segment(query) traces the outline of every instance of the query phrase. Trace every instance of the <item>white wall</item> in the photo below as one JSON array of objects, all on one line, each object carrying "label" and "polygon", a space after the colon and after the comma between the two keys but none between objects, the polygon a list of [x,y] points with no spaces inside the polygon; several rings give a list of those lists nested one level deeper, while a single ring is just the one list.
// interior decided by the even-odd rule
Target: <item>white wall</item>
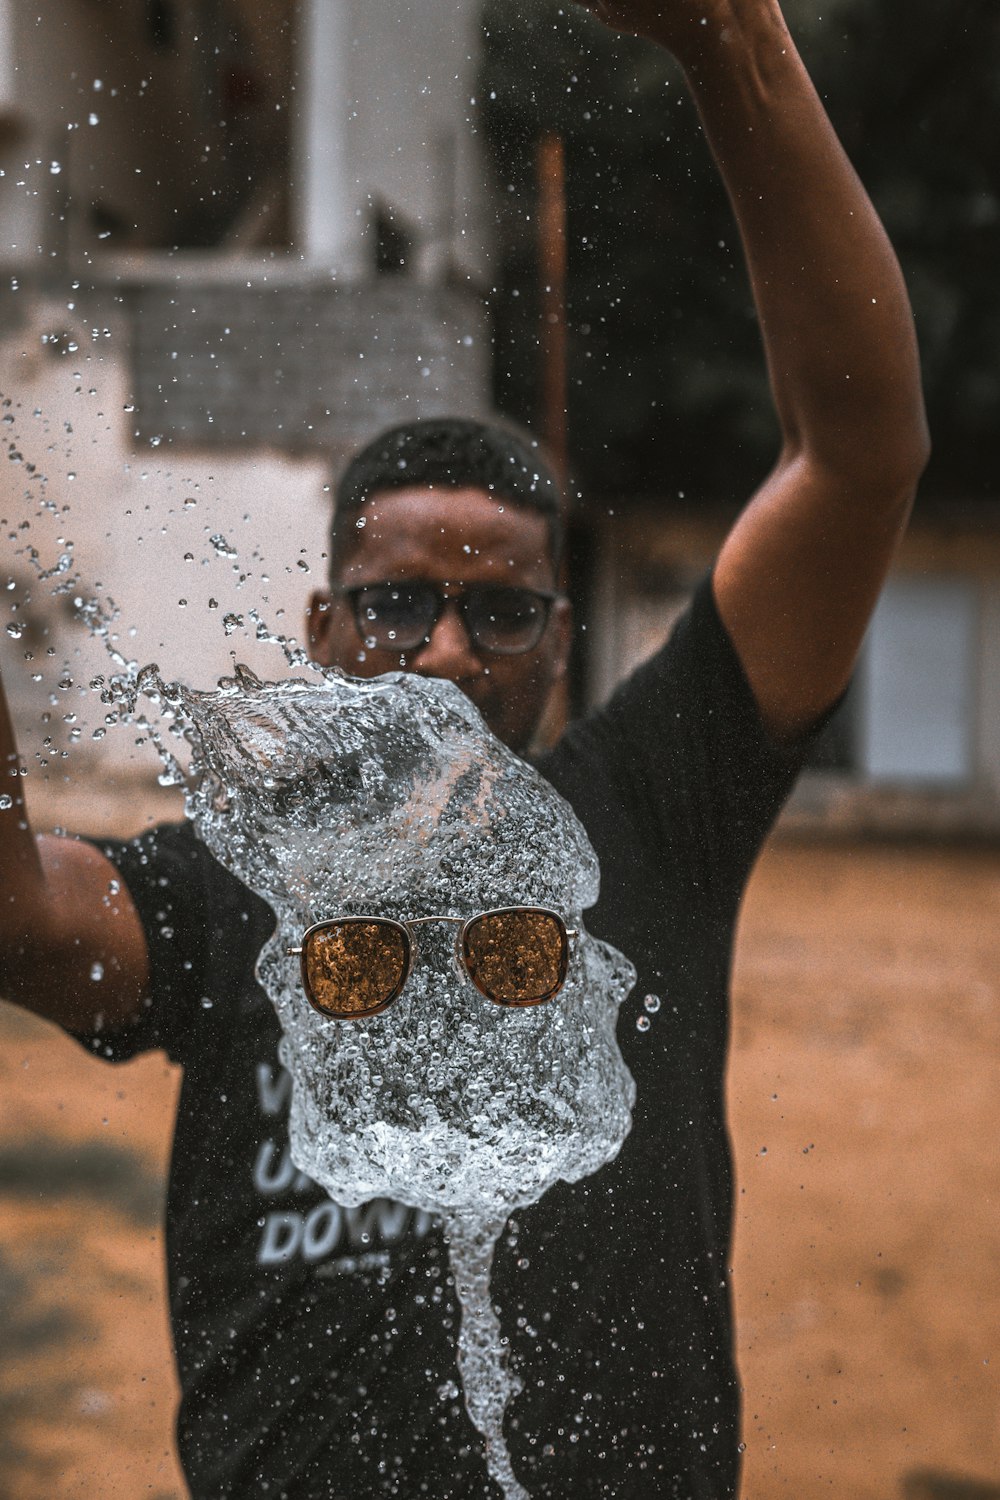
[{"label": "white wall", "polygon": [[450,260],[459,272],[479,279],[487,275],[493,217],[484,155],[477,132],[474,99],[480,46],[481,0],[309,0],[302,10],[298,64],[298,215],[300,245],[309,260],[332,261],[338,255],[348,274],[372,255],[366,240],[373,201],[383,200],[417,228],[422,251],[417,270],[430,277],[440,273]]},{"label": "white wall", "polygon": [[958,578],[897,577],[889,580],[880,600],[867,636],[860,674],[861,693],[859,771],[870,780],[904,785],[966,783],[974,776],[977,710],[978,590],[974,581]]}]

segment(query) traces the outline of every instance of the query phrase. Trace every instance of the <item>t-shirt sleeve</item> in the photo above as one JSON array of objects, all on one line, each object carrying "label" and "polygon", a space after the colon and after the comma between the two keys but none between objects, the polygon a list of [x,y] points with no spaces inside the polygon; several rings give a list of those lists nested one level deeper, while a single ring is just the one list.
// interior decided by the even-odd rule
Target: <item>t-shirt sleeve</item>
[{"label": "t-shirt sleeve", "polygon": [[140,1019],[124,1028],[76,1036],[94,1054],[115,1062],[124,1061],[146,1050],[164,1049],[174,1062],[184,1063],[192,1038],[199,1035],[198,1018],[204,1002],[214,1003],[210,970],[219,919],[232,908],[234,900],[260,905],[241,884],[221,868],[188,825],[160,825],[127,842],[98,842],[98,846],[117,868],[135,906],[147,938],[150,968],[150,988]]},{"label": "t-shirt sleeve", "polygon": [[606,787],[603,802],[631,811],[630,837],[639,835],[654,858],[683,856],[692,873],[732,892],[739,890],[823,723],[791,744],[778,743],[768,732],[736,652],[715,605],[711,576],[705,577],[664,646],[617,689],[605,708],[571,728],[553,755],[559,764],[558,784],[572,803],[594,799],[593,768],[597,764]]}]

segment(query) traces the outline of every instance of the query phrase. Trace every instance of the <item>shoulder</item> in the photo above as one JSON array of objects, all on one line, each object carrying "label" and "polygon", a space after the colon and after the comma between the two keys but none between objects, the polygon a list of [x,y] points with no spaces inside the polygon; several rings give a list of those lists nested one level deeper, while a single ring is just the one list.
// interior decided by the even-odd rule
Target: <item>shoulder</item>
[{"label": "shoulder", "polygon": [[705,576],[698,584],[685,608],[670,628],[663,645],[620,682],[606,703],[572,722],[557,744],[537,760],[539,770],[547,777],[580,756],[620,756],[627,747],[637,747],[651,737],[660,740],[678,720],[686,718],[708,691],[729,685],[729,694],[737,705],[743,695],[738,691],[741,675],[738,662],[715,603],[710,574]]},{"label": "shoulder", "polygon": [[812,743],[811,735],[786,746],[770,735],[739,658],[717,608],[710,574],[701,581],[662,647],[620,684],[606,705],[571,725],[554,749],[539,760],[538,768],[574,806],[585,824],[601,819],[611,834],[623,825],[654,849],[684,845],[688,858],[747,867],[788,793]]}]

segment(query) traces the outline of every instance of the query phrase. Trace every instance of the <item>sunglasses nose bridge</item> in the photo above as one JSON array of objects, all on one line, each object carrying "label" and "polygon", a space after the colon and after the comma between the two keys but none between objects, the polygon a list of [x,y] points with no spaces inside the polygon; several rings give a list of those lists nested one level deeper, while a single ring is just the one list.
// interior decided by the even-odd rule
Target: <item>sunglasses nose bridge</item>
[{"label": "sunglasses nose bridge", "polygon": [[465,929],[468,925],[468,919],[442,915],[408,919],[403,925],[407,928],[411,943],[411,968],[421,955],[418,935],[412,929],[427,926],[440,926],[444,924],[453,927],[455,935],[451,950],[452,961],[460,978],[469,978],[464,959],[462,948],[462,941]]}]

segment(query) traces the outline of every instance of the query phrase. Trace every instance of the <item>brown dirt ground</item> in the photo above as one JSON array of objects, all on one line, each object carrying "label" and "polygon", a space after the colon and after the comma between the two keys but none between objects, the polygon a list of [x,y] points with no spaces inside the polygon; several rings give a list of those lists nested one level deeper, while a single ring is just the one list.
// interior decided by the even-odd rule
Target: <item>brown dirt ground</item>
[{"label": "brown dirt ground", "polygon": [[[995,1280],[1000,1254],[995,1098],[1000,1037],[1000,853],[875,846],[815,848],[784,842],[769,850],[753,880],[742,924],[735,983],[735,1042],[730,1088],[739,1177],[736,1265],[740,1358],[746,1393],[746,1500],[834,1496],[862,1500],[996,1500],[1000,1495],[1000,1358]],[[185,1493],[172,1450],[173,1379],[163,1298],[160,1208],[176,1076],[158,1055],[112,1070],[86,1056],[53,1030],[0,1006],[0,1206],[0,1500],[179,1500]]]}]

